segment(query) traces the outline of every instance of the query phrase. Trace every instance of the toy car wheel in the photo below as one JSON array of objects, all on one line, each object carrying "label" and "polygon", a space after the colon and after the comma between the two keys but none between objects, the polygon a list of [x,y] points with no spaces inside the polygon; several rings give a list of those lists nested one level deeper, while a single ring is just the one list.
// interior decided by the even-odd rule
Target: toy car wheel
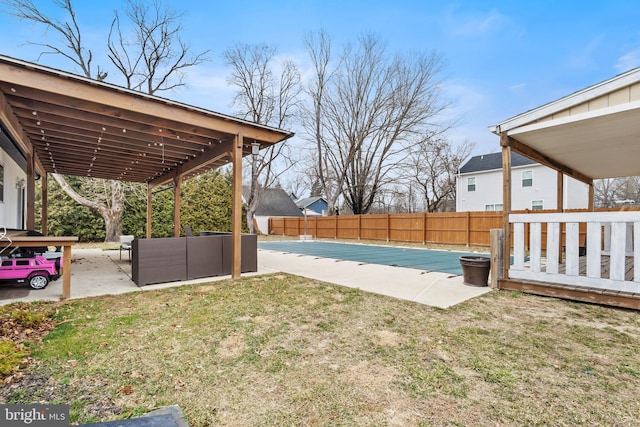
[{"label": "toy car wheel", "polygon": [[45,288],[48,284],[49,283],[49,279],[46,275],[39,273],[38,273],[31,276],[30,276],[29,280],[29,284],[31,288],[36,289],[41,289]]}]

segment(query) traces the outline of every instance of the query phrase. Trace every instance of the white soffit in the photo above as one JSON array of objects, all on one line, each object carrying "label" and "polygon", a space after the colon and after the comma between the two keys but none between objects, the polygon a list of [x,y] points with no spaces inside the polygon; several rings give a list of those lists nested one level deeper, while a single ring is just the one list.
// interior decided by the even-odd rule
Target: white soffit
[{"label": "white soffit", "polygon": [[532,148],[577,171],[594,179],[640,175],[640,101],[624,104],[515,128],[508,131],[508,135]]}]

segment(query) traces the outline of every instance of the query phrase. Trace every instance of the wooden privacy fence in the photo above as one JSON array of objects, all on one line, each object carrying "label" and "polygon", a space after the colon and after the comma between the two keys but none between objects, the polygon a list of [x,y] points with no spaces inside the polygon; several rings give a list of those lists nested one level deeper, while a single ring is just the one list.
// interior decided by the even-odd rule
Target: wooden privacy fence
[{"label": "wooden privacy fence", "polygon": [[[300,217],[270,217],[269,222],[269,234],[276,235],[297,236],[305,234],[318,238],[395,241],[399,242],[443,244],[490,247],[490,230],[503,227],[503,215],[501,211],[489,212],[457,212],[435,213],[353,215]],[[586,225],[580,223],[579,232],[579,243],[583,246],[586,238]],[[542,224],[542,249],[546,250],[546,224]],[[514,214],[550,213],[555,211],[513,211]],[[525,232],[525,246],[529,247],[528,228]],[[599,212],[616,211],[620,209],[595,209]],[[583,208],[565,212],[587,212]],[[564,229],[560,240],[565,241]]]},{"label": "wooden privacy fence", "polygon": [[386,214],[327,216],[317,216],[304,218],[294,217],[273,217],[269,219],[269,234],[295,236],[306,234],[318,238],[327,238],[363,240],[376,240],[419,243],[430,243],[475,246],[490,246],[489,230],[493,228],[502,228],[502,212],[450,212],[441,213]]}]

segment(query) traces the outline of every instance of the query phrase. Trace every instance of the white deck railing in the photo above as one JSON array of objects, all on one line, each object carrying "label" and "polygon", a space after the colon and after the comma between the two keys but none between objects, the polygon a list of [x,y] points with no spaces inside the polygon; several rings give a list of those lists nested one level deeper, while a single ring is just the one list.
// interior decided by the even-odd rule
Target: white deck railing
[{"label": "white deck railing", "polygon": [[[514,260],[509,270],[510,278],[629,292],[640,293],[640,212],[591,212],[569,213],[509,214],[509,221],[513,224]],[[581,274],[580,269],[581,259],[580,255],[579,232],[581,222],[586,224],[586,268]],[[564,272],[560,273],[561,223],[565,226],[565,249]],[[529,261],[525,263],[525,224],[529,224]],[[546,258],[542,257],[542,223],[547,225]],[[603,256],[608,257],[609,273],[602,277]],[[630,280],[624,279],[628,265],[633,265],[633,275]],[[628,257],[632,257],[632,262],[629,264]]]}]

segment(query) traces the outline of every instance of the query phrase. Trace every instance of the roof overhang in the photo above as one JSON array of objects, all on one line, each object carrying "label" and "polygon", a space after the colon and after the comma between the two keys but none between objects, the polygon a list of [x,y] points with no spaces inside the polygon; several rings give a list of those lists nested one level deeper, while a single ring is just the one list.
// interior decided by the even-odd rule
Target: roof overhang
[{"label": "roof overhang", "polygon": [[37,168],[42,172],[159,184],[179,176],[186,177],[227,164],[237,135],[243,135],[243,155],[251,154],[251,144],[255,142],[264,148],[292,137],[293,133],[138,92],[0,55],[0,119],[5,127],[24,152],[35,155]]},{"label": "roof overhang", "polygon": [[593,179],[640,175],[640,102],[632,103],[577,115],[520,127],[508,131],[507,135],[548,156],[576,171]]},{"label": "roof overhang", "polygon": [[[635,69],[610,80],[593,86],[556,101],[510,119],[490,128],[492,132],[515,142],[514,147],[517,152],[552,167],[575,176],[584,181],[603,178],[609,178],[640,175],[640,100],[636,92],[625,99],[619,99],[626,96],[626,88],[632,88],[627,92],[637,91],[640,75],[640,69]],[[591,109],[589,102],[599,102],[598,108]],[[609,105],[600,105],[606,101]]]}]

